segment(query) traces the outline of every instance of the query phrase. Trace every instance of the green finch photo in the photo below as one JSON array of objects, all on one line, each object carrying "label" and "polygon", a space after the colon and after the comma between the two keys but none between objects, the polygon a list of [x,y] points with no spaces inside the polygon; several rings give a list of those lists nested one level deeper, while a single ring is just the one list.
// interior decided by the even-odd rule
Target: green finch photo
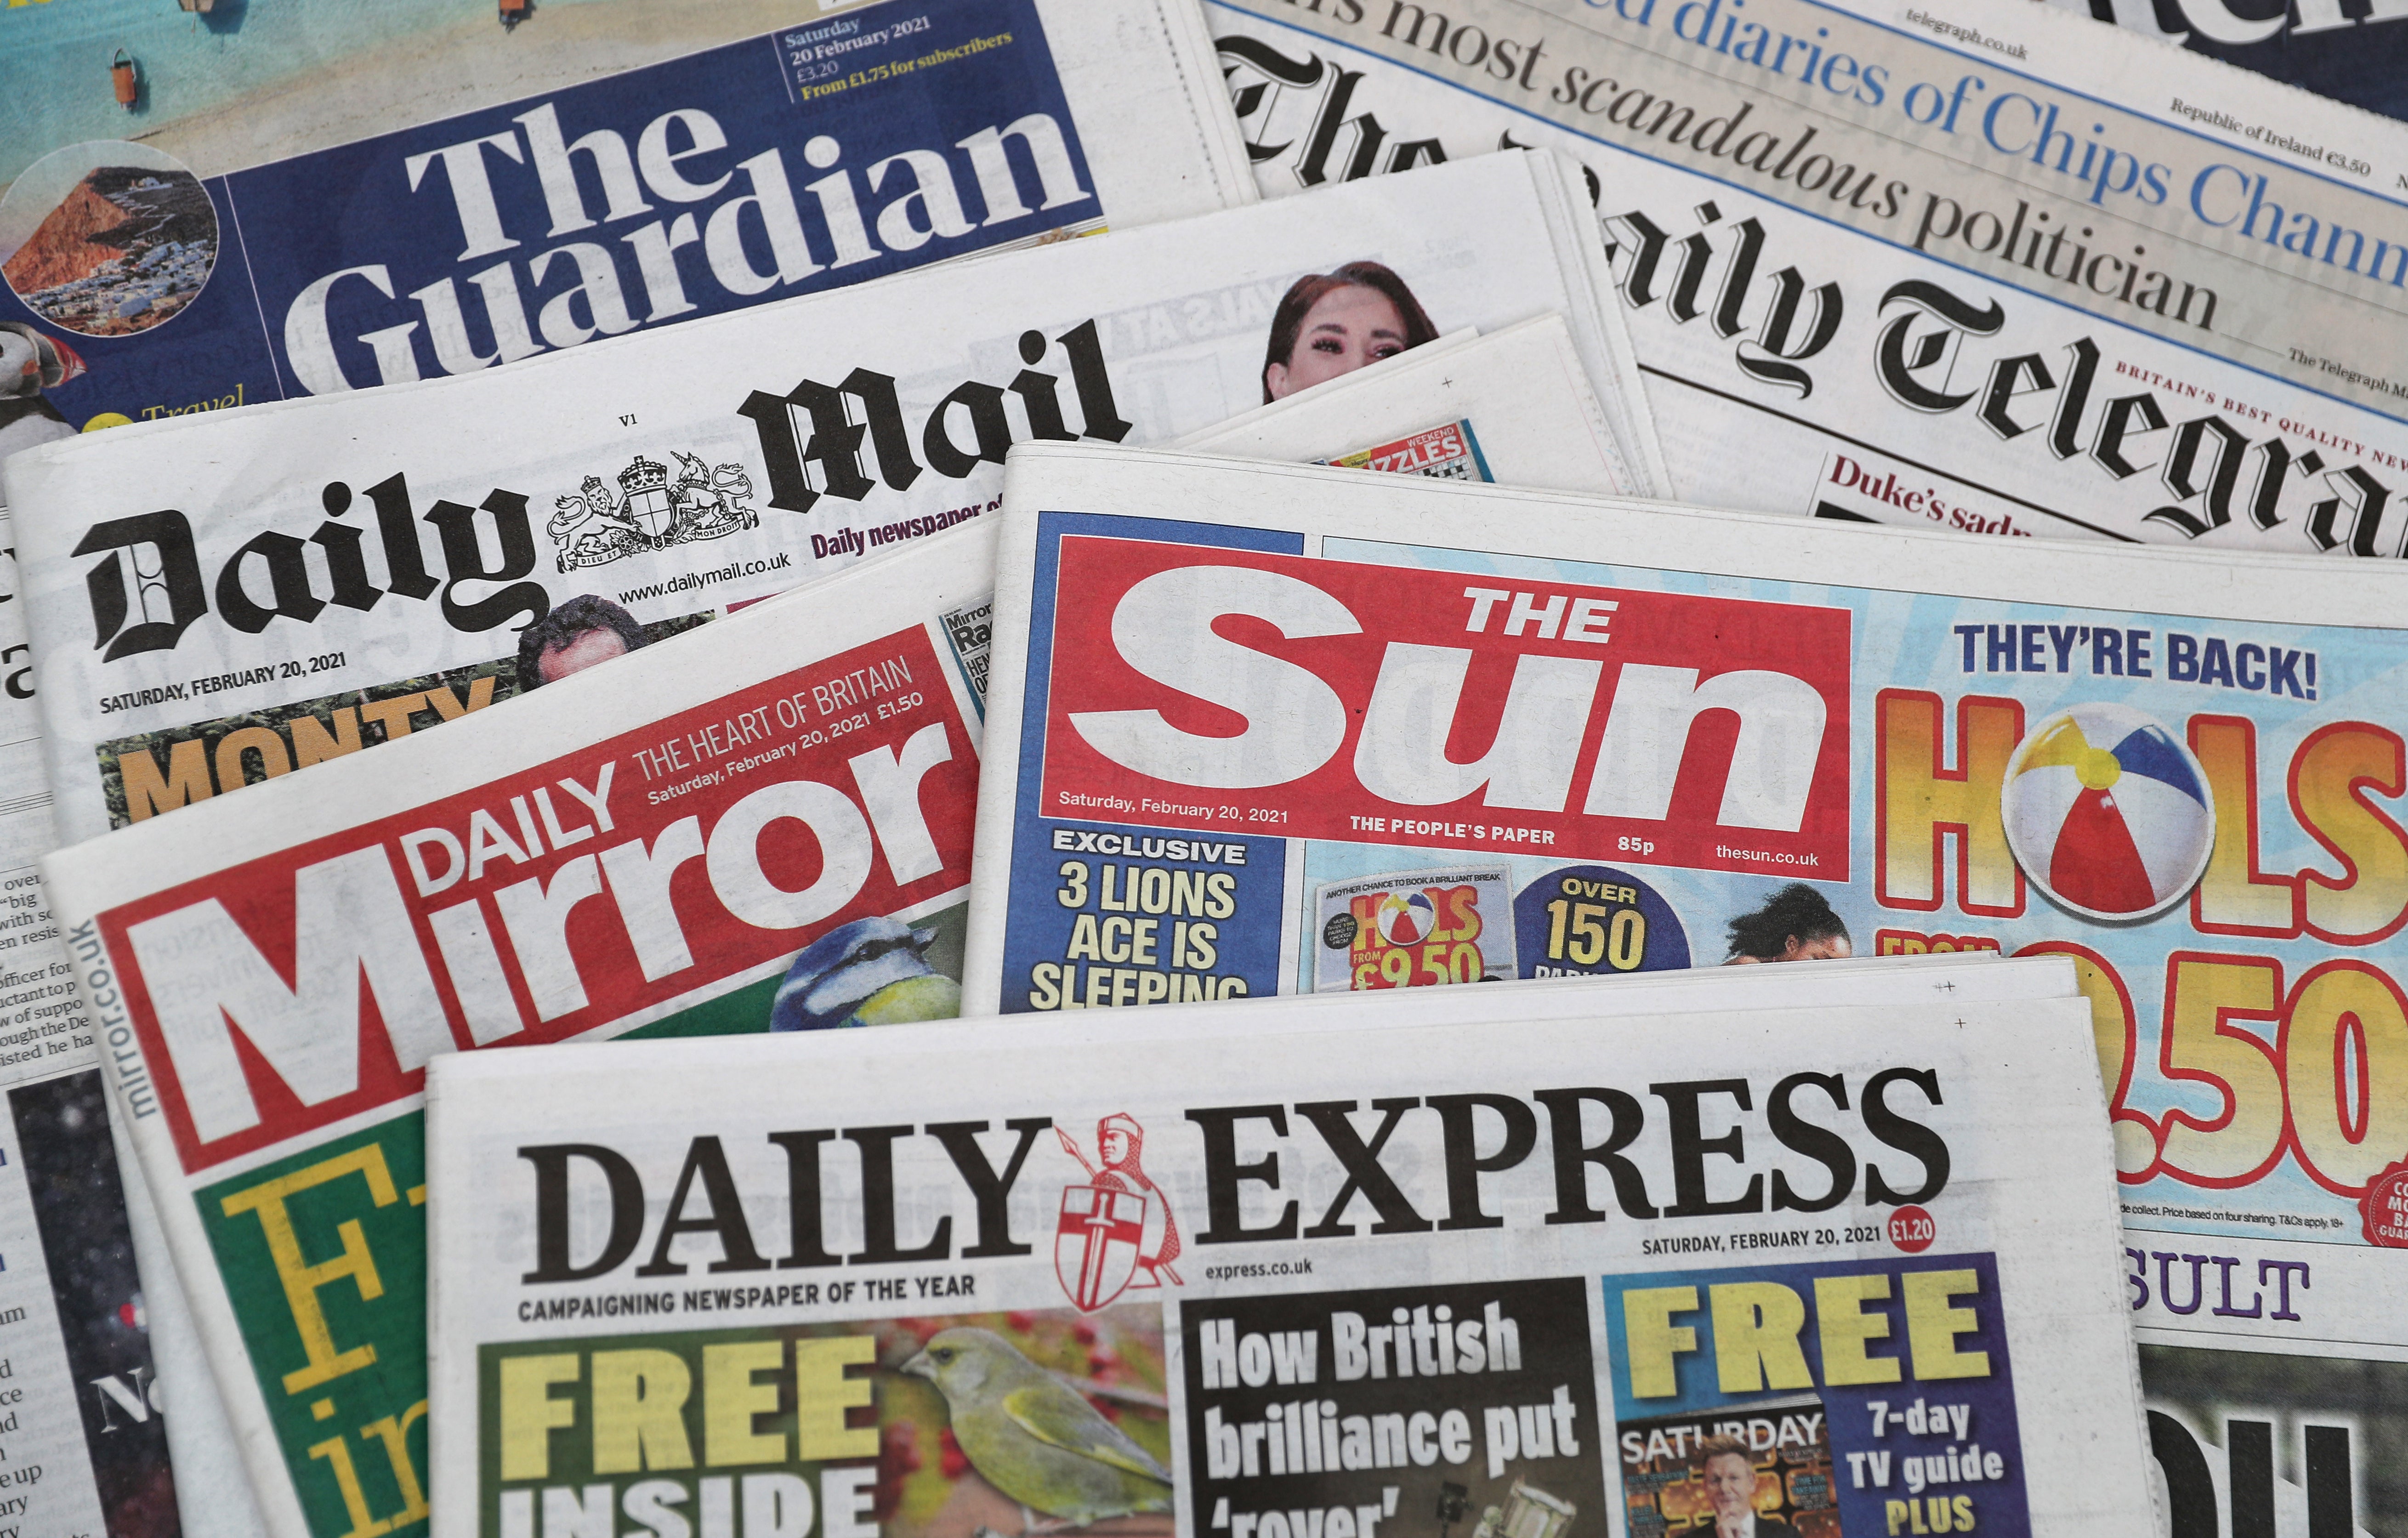
[{"label": "green finch photo", "polygon": [[1030,1532],[1051,1531],[1139,1513],[1168,1512],[1171,1506],[1171,1479],[1161,1464],[1067,1383],[1032,1361],[1002,1336],[984,1329],[961,1327],[941,1330],[900,1372],[929,1380],[944,1397],[953,1438],[976,1473],[1007,1498],[1054,1521],[1029,1524]]}]

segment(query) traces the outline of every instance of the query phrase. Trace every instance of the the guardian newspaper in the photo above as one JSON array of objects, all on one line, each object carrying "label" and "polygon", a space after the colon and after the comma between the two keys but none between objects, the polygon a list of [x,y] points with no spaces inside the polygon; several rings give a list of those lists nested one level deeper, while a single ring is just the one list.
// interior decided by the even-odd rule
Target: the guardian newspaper
[{"label": "the guardian newspaper", "polygon": [[[231,137],[179,112],[204,86],[176,70],[259,74],[259,52],[178,61],[165,40],[136,64],[161,72],[136,128],[96,132],[64,104],[30,105],[0,167],[0,326],[40,339],[58,358],[30,412],[0,425],[0,453],[81,430],[481,370],[581,344],[838,287],[981,251],[1179,218],[1254,201],[1242,151],[1212,90],[1210,48],[1191,0],[890,0],[837,13],[788,7],[794,24],[745,36],[722,17],[616,21],[623,60],[668,34],[717,45],[565,85],[587,56],[547,17],[496,64],[489,52],[471,65],[487,96],[471,110],[430,121],[425,103],[453,96],[464,70],[437,68],[397,36],[368,59],[325,58],[323,69],[370,66],[380,79],[329,112],[309,80],[239,115],[251,131]],[[56,27],[11,16],[0,34],[27,94],[48,63]],[[297,52],[308,18],[281,18],[273,52]],[[86,21],[72,66],[81,79],[101,39]]]}]

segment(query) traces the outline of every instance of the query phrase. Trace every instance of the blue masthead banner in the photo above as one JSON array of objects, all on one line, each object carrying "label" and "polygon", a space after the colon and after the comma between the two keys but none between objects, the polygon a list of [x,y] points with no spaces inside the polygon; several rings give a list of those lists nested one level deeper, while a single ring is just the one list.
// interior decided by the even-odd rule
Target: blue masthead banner
[{"label": "blue masthead banner", "polygon": [[190,410],[462,373],[609,336],[847,284],[1051,232],[1100,227],[1104,215],[1033,0],[931,0],[818,22],[433,123],[200,181],[152,149],[79,145],[83,159],[11,190],[55,200],[20,246],[1,264],[0,321],[47,338],[53,435]]}]

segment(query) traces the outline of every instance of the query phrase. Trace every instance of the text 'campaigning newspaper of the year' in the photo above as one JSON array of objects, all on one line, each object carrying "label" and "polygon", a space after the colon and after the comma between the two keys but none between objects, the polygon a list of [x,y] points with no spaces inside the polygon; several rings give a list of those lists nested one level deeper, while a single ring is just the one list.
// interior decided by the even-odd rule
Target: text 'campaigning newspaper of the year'
[{"label": "text 'campaigning newspaper of the year'", "polygon": [[1257,1005],[1284,1028],[1247,1035],[1248,1085],[1228,1085],[1221,1007],[918,1028],[855,1042],[647,1043],[438,1058],[428,1083],[437,1538],[558,1538],[586,1531],[882,1538],[1075,1527],[1117,1537],[1662,1532],[1736,1501],[1759,1533],[2136,1532],[2151,1521],[2144,1434],[2114,1263],[2113,1184],[2084,1007],[2074,999],[1663,1015],[1617,1010],[1607,988],[1560,989],[1537,1019],[1505,988],[1395,1013],[1374,1041],[1313,999]]}]

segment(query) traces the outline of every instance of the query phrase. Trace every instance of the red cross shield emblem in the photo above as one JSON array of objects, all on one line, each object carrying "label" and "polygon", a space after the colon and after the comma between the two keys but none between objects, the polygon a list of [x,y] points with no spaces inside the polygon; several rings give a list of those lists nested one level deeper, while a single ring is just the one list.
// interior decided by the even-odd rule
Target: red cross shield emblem
[{"label": "red cross shield emblem", "polygon": [[1146,1195],[1089,1185],[1073,1185],[1063,1189],[1054,1249],[1057,1279],[1080,1312],[1094,1312],[1111,1303],[1131,1283],[1140,1258],[1148,1203]]}]

